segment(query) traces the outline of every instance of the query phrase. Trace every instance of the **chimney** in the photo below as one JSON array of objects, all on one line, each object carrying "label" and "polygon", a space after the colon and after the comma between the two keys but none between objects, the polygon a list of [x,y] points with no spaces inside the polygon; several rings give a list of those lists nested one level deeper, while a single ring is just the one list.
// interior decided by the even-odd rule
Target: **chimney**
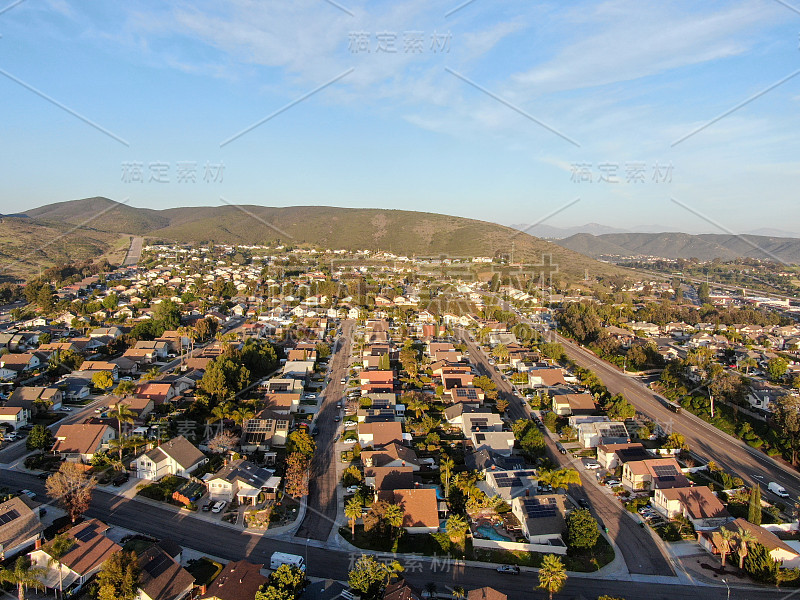
[{"label": "chimney", "polygon": [[36,539],[35,544],[35,549],[40,549],[43,543],[43,539],[40,537]]},{"label": "chimney", "polygon": [[204,584],[200,586],[200,594],[201,596],[206,594],[207,590],[207,586],[208,585]]}]

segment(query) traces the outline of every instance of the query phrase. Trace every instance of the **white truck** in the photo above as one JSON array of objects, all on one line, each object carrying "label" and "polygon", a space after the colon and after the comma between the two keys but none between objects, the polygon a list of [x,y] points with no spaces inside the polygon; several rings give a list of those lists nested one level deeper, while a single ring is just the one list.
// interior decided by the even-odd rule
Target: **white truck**
[{"label": "white truck", "polygon": [[284,564],[289,566],[298,568],[305,572],[306,566],[303,556],[280,552],[274,552],[271,557],[270,562],[270,569],[275,570]]},{"label": "white truck", "polygon": [[781,498],[786,498],[790,496],[787,492],[782,486],[775,482],[770,482],[768,485],[768,490]]}]

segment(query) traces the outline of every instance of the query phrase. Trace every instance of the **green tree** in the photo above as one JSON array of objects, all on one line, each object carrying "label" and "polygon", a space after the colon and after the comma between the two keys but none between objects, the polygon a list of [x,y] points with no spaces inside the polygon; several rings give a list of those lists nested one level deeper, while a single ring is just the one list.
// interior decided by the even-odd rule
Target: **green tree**
[{"label": "green tree", "polygon": [[316,443],[306,428],[299,428],[289,434],[287,448],[288,452],[293,453],[297,452],[308,458],[310,458],[315,453],[316,447]]},{"label": "green tree", "polygon": [[113,387],[114,383],[113,377],[110,371],[104,371],[95,372],[92,378],[92,383],[95,388],[105,391]]},{"label": "green tree", "polygon": [[[135,414],[130,409],[128,404],[119,402],[109,413],[109,417],[118,421],[118,430],[120,438],[124,438],[125,437],[122,426],[123,423],[129,424],[134,422]],[[119,448],[119,460],[122,461],[122,445]]]},{"label": "green tree", "polygon": [[355,496],[346,503],[344,511],[345,515],[348,519],[351,527],[351,539],[354,539],[354,530],[357,519],[361,517],[362,511],[362,504]]},{"label": "green tree", "polygon": [[741,529],[736,534],[736,551],[739,558],[739,566],[740,570],[744,568],[744,562],[749,552],[750,546],[756,543],[757,539],[749,530]]},{"label": "green tree", "polygon": [[386,371],[390,369],[390,362],[389,353],[384,353],[379,358],[378,365],[378,369]]},{"label": "green tree", "polygon": [[172,300],[166,299],[158,303],[155,308],[153,315],[153,319],[161,330],[161,334],[165,330],[176,330],[180,325],[180,310]]},{"label": "green tree", "polygon": [[41,450],[46,451],[51,449],[55,441],[53,434],[43,424],[36,424],[30,432],[26,442],[26,446],[28,450]]},{"label": "green tree", "polygon": [[772,558],[767,548],[754,540],[751,543],[749,550],[742,564],[742,569],[757,581],[764,583],[770,583],[777,582],[781,563]]},{"label": "green tree", "polygon": [[791,454],[791,461],[793,465],[797,465],[798,451],[800,448],[800,398],[787,394],[777,398],[774,404],[774,421],[777,431],[783,438],[789,447]]},{"label": "green tree", "polygon": [[683,435],[675,432],[669,435],[666,441],[663,446],[664,450],[665,449],[689,450],[689,447],[685,440]]},{"label": "green tree", "polygon": [[498,398],[496,401],[496,405],[497,409],[501,414],[505,413],[509,405],[509,401],[504,398]]},{"label": "green tree", "polygon": [[303,454],[299,452],[293,452],[288,455],[285,479],[285,493],[294,498],[297,499],[308,494],[308,481],[309,459]]},{"label": "green tree", "polygon": [[486,397],[490,399],[494,399],[497,395],[496,386],[495,382],[489,377],[485,376],[478,376],[473,379],[473,386],[483,390]]},{"label": "green tree", "polygon": [[788,365],[786,361],[779,357],[772,357],[767,364],[767,374],[772,381],[780,381],[785,375],[788,369]]},{"label": "green tree", "polygon": [[445,497],[449,497],[450,481],[455,464],[452,458],[446,455],[442,455],[439,466],[440,477],[443,485]]},{"label": "green tree", "polygon": [[63,576],[61,559],[71,550],[74,545],[73,539],[64,534],[58,534],[53,539],[45,548],[46,553],[50,558],[49,563],[54,563],[58,565],[59,585],[59,595],[63,598]]},{"label": "green tree", "polygon": [[114,394],[121,398],[123,398],[134,393],[136,389],[136,384],[132,381],[124,380],[119,382],[114,390]]},{"label": "green tree", "polygon": [[466,533],[469,529],[469,525],[464,517],[458,514],[451,514],[446,521],[445,529],[451,541],[457,544],[464,544]]},{"label": "green tree", "polygon": [[64,510],[68,513],[73,523],[89,508],[94,481],[88,478],[82,465],[72,462],[65,462],[60,465],[59,471],[50,476],[44,483],[49,497],[59,502]]},{"label": "green tree", "polygon": [[588,509],[582,508],[572,511],[567,519],[567,534],[568,544],[572,547],[585,550],[593,548],[597,543],[600,533],[598,524]]},{"label": "green tree", "polygon": [[549,595],[550,600],[552,600],[554,594],[560,592],[565,586],[567,579],[567,574],[565,566],[559,557],[553,554],[546,554],[543,558],[538,575],[539,583],[537,587],[547,592]]},{"label": "green tree", "polygon": [[136,553],[132,552],[121,551],[113,554],[105,561],[97,576],[98,594],[98,600],[134,600],[138,593],[140,571]]},{"label": "green tree", "polygon": [[0,582],[5,583],[9,583],[17,587],[17,594],[18,600],[25,600],[25,589],[28,587],[37,587],[42,586],[40,579],[46,572],[45,568],[32,566],[30,559],[26,556],[20,556],[15,562],[13,568],[0,567]]},{"label": "green tree", "polygon": [[305,572],[298,568],[287,565],[282,565],[270,575],[267,583],[255,594],[255,600],[291,600],[300,595],[306,583]]},{"label": "green tree", "polygon": [[322,359],[328,358],[331,354],[331,350],[330,345],[324,342],[320,342],[316,344],[317,358]]},{"label": "green tree", "polygon": [[383,590],[392,577],[403,570],[402,566],[396,561],[389,563],[380,562],[370,555],[362,555],[356,561],[354,567],[348,572],[348,582],[351,588],[359,592],[363,600],[376,600],[381,597]]},{"label": "green tree", "polygon": [[350,465],[343,471],[342,476],[342,482],[344,486],[348,487],[354,485],[360,485],[363,481],[364,478],[362,473],[358,466],[354,465]]},{"label": "green tree", "polygon": [[748,521],[756,525],[761,525],[762,519],[761,494],[760,485],[756,484],[752,489],[750,494],[748,510]]}]

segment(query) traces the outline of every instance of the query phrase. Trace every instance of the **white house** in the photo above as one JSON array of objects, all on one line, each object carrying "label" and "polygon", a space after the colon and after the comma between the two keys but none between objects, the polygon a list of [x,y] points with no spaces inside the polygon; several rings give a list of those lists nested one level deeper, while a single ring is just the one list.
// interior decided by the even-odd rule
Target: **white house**
[{"label": "white house", "polygon": [[146,452],[137,458],[132,466],[135,470],[138,478],[153,480],[157,480],[166,475],[175,475],[183,477],[187,477],[198,467],[208,461],[204,454],[183,436],[180,435]]}]

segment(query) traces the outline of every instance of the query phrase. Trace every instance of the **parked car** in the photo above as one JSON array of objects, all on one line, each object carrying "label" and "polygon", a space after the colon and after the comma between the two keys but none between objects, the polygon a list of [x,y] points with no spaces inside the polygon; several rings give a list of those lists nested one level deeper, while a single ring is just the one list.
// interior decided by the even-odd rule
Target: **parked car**
[{"label": "parked car", "polygon": [[66,412],[71,412],[72,410],[72,408],[67,406],[63,406],[62,404],[61,411]]},{"label": "parked car", "polygon": [[130,475],[127,471],[119,473],[112,481],[112,485],[117,488],[128,481],[129,481]]},{"label": "parked car", "polygon": [[214,505],[211,510],[211,512],[216,513],[218,513],[222,511],[227,504],[227,501],[219,501],[214,504]]},{"label": "parked car", "polygon": [[357,441],[357,440],[353,438],[350,438],[343,440],[343,443],[347,445],[354,445]]},{"label": "parked car", "polygon": [[27,496],[31,499],[35,499],[37,495],[35,493],[30,490],[26,489],[23,489],[18,492],[22,495],[23,494]]},{"label": "parked car", "polygon": [[580,498],[578,502],[580,506],[581,507],[587,509],[590,507],[590,504],[586,498]]},{"label": "parked car", "polygon": [[356,485],[352,485],[354,486],[350,486],[345,490],[346,494],[350,494],[350,495],[354,494],[358,492],[360,488]]},{"label": "parked car", "polygon": [[592,470],[596,469],[600,469],[601,467],[600,463],[595,461],[587,461],[585,464],[585,468],[588,469]]},{"label": "parked car", "polygon": [[337,414],[334,418],[335,423],[336,422],[339,422],[341,419],[342,418],[338,415]]},{"label": "parked car", "polygon": [[496,568],[498,573],[509,574],[520,574],[520,568],[515,565],[501,565]]},{"label": "parked car", "polygon": [[204,512],[208,512],[211,511],[212,507],[212,503],[208,502],[203,505],[201,510]]},{"label": "parked car", "polygon": [[311,431],[311,435],[313,436],[317,436],[319,433],[319,428],[315,426],[314,426]]},{"label": "parked car", "polygon": [[610,479],[606,481],[605,485],[612,488],[617,487],[621,485],[621,481],[614,479]]}]

